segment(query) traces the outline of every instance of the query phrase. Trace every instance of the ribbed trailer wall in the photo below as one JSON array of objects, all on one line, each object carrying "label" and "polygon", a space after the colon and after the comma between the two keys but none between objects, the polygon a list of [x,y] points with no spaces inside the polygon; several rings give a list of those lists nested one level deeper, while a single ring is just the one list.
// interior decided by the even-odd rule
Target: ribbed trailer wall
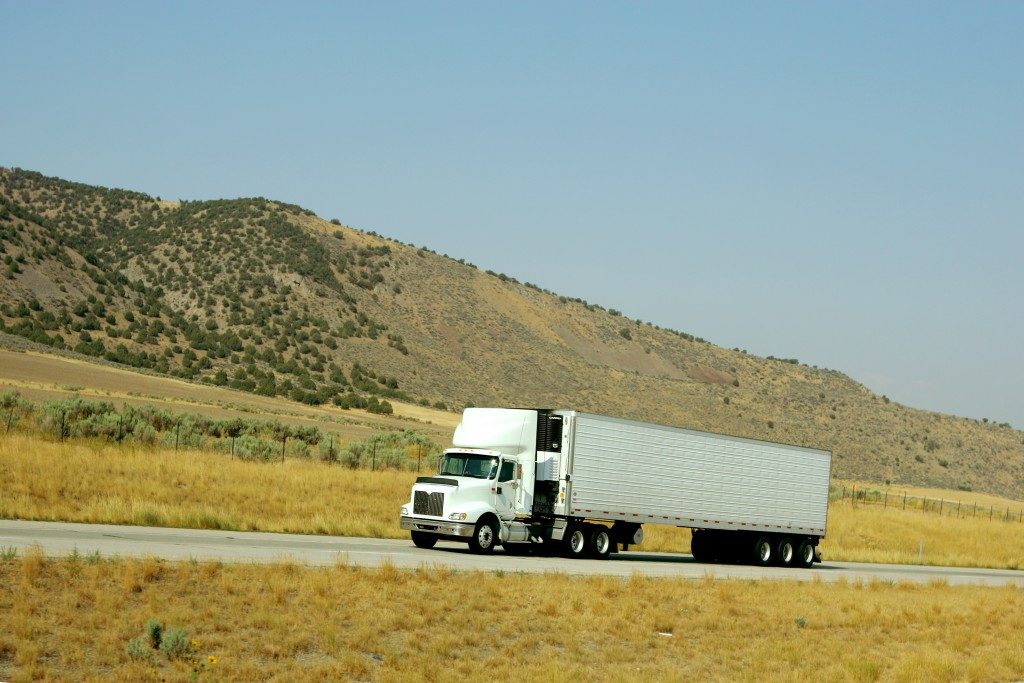
[{"label": "ribbed trailer wall", "polygon": [[732,437],[585,414],[576,414],[572,451],[570,508],[572,515],[699,528],[782,531],[821,536],[825,533],[831,454],[826,451]]}]

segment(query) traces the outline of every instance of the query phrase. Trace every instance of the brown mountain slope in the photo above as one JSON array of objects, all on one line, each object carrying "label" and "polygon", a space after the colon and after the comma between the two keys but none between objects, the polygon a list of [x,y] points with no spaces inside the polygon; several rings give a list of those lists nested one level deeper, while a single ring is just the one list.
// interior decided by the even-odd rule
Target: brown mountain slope
[{"label": "brown mountain slope", "polygon": [[826,448],[833,450],[836,477],[983,490],[1024,498],[1024,434],[1008,427],[921,411],[891,403],[840,373],[723,349],[686,334],[660,329],[430,252],[324,221],[297,207],[261,199],[168,203],[140,194],[70,183],[24,171],[1,169],[0,174],[0,317],[7,332],[177,376],[315,403],[357,401],[368,396],[406,396],[428,403],[563,406],[639,419]]}]

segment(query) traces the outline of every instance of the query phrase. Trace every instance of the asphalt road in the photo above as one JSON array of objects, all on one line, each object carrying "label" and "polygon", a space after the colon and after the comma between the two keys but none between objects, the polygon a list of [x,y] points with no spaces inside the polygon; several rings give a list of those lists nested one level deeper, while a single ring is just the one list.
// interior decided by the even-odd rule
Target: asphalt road
[{"label": "asphalt road", "polygon": [[444,567],[468,571],[548,572],[565,575],[596,575],[629,576],[635,573],[654,577],[816,580],[826,581],[941,582],[951,585],[975,585],[998,586],[1013,584],[1024,587],[1024,572],[1008,570],[827,562],[805,570],[697,563],[688,555],[632,551],[612,556],[609,561],[571,560],[557,557],[506,555],[500,548],[491,556],[472,555],[464,544],[442,542],[432,550],[417,549],[407,540],[382,539],[243,532],[0,520],[0,549],[15,548],[20,552],[37,543],[48,556],[61,556],[76,552],[86,555],[98,552],[103,556],[139,557],[150,556],[173,560],[219,560],[227,562],[271,562],[292,561],[312,566],[328,566],[343,562],[353,565],[373,567],[389,562],[397,568]]}]

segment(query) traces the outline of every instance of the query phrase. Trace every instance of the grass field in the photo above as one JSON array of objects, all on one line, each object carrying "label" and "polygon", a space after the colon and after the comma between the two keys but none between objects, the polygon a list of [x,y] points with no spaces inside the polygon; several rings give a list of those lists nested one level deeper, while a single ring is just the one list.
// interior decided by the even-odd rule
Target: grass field
[{"label": "grass field", "polygon": [[[413,572],[349,567],[342,558],[335,568],[310,569],[294,565],[231,565],[74,557],[51,561],[31,549],[23,557],[0,560],[0,680],[197,680],[542,681],[822,680],[837,681],[969,681],[1014,680],[1024,678],[1024,654],[1019,636],[1024,626],[1024,593],[1021,589],[875,583],[849,584],[611,578],[468,573],[425,567]],[[151,618],[163,624],[165,641],[178,628],[185,630],[177,660],[149,647],[143,628]]]},{"label": "grass field", "polygon": [[[57,443],[32,435],[14,432],[0,438],[0,458],[5,484],[0,494],[0,517],[47,520],[405,538],[397,523],[398,509],[407,500],[416,472],[351,470],[306,459],[289,459],[282,463],[262,463],[234,460],[222,453],[165,449],[82,440]],[[994,520],[859,504],[848,499],[831,501],[823,554],[827,560],[1018,568],[1024,567],[1024,524]],[[644,551],[689,552],[689,530],[647,525]],[[958,493],[965,500],[999,501],[1016,509],[1021,504],[980,494]]]}]

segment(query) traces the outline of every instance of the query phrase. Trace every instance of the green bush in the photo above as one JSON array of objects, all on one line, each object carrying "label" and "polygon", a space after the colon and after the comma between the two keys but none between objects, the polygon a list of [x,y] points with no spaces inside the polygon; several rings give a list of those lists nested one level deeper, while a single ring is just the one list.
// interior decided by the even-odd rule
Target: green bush
[{"label": "green bush", "polygon": [[137,637],[130,640],[127,645],[126,650],[129,657],[134,660],[144,660],[149,658],[152,653],[152,649],[145,644],[142,638]]},{"label": "green bush", "polygon": [[158,649],[162,643],[163,626],[157,619],[150,619],[145,623],[144,630],[147,638],[152,649]]},{"label": "green bush", "polygon": [[165,633],[164,632],[158,649],[170,660],[181,659],[188,654],[190,647],[188,636],[185,630],[177,627],[168,628]]}]

